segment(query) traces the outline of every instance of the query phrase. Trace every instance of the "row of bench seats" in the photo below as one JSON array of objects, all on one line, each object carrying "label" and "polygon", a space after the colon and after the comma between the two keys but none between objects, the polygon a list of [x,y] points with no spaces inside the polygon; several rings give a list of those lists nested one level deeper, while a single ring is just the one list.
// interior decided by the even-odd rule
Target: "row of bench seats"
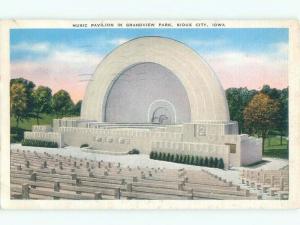
[{"label": "row of bench seats", "polygon": [[267,198],[265,199],[288,199],[289,193],[289,171],[287,167],[286,169],[280,170],[242,170],[240,176],[242,180],[242,183],[251,188],[259,190],[262,194],[266,194]]},{"label": "row of bench seats", "polygon": [[64,199],[93,200],[134,199],[165,200],[180,199],[184,200],[217,199],[223,200],[242,199],[259,199],[261,196],[249,192],[248,190],[235,185],[230,182],[204,170],[168,169],[159,167],[155,168],[144,167],[146,168],[123,166],[119,163],[104,161],[100,161],[78,158],[71,156],[64,156],[57,154],[42,153],[20,150],[11,150],[11,199]]}]

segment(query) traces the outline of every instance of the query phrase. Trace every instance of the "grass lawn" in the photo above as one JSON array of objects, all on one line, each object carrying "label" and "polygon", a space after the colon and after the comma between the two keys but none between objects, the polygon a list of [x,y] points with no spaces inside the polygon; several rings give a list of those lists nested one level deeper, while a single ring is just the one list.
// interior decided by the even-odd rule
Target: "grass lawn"
[{"label": "grass lawn", "polygon": [[[32,119],[25,120],[21,122],[20,120],[19,124],[19,128],[17,130],[16,125],[16,119],[13,117],[11,117],[11,141],[12,143],[19,142],[23,139],[24,132],[26,131],[30,131],[32,127],[32,125],[37,125],[37,123],[36,119],[30,118]],[[39,124],[41,125],[45,125],[48,124],[52,125],[52,120],[56,118],[56,116],[51,114],[43,114],[41,117],[43,118],[39,120]]]},{"label": "grass lawn", "polygon": [[273,157],[280,158],[288,159],[288,142],[285,136],[284,138],[283,136],[282,145],[280,143],[280,136],[274,136],[267,138],[265,141],[264,148],[265,146],[263,156]]}]

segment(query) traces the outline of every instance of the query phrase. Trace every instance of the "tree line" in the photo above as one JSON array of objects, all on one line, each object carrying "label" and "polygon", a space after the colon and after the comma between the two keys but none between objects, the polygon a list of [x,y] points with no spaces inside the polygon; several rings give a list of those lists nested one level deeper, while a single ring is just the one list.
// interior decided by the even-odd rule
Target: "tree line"
[{"label": "tree line", "polygon": [[271,135],[276,135],[280,136],[280,142],[282,146],[282,136],[288,136],[288,88],[281,89],[272,88],[268,85],[264,85],[260,90],[249,90],[246,88],[230,88],[226,90],[226,95],[228,103],[230,116],[231,120],[239,122],[239,133],[247,133],[253,136],[257,136],[263,138],[263,147],[266,138]]},{"label": "tree line", "polygon": [[27,119],[34,118],[36,119],[36,123],[39,124],[39,120],[42,119],[42,114],[54,114],[58,117],[61,117],[71,115],[79,115],[81,106],[81,100],[74,104],[68,92],[64,90],[60,90],[52,95],[52,91],[49,87],[43,86],[36,86],[33,82],[22,78],[17,78],[15,79],[11,79],[10,84],[10,110],[11,116],[16,119],[16,127],[19,128],[19,122]]},{"label": "tree line", "polygon": [[[228,103],[229,111],[231,120],[239,122],[239,133],[247,133],[253,136],[263,137],[263,143],[269,135],[280,135],[282,144],[282,136],[288,136],[288,88],[281,89],[272,88],[268,85],[264,85],[260,90],[249,90],[246,88],[230,88],[226,90],[226,96]],[[52,91],[49,87],[43,86],[36,86],[33,82],[22,78],[11,79],[10,86],[10,108],[11,114],[16,120],[16,126],[19,127],[19,122],[31,118],[35,118],[37,125],[44,114],[54,114],[58,117],[79,115],[82,101],[81,100],[74,104],[68,92],[64,90],[60,90],[52,95]]]}]

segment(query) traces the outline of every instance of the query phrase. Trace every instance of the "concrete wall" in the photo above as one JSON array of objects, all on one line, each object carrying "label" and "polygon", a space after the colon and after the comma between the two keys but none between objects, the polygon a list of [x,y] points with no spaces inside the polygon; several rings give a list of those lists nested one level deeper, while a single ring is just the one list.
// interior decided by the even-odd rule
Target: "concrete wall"
[{"label": "concrete wall", "polygon": [[[195,124],[187,124],[160,126],[156,126],[152,124],[114,124],[80,120],[74,118],[67,119],[55,120],[53,129],[57,133],[49,132],[26,132],[26,137],[30,137],[30,139],[45,140],[57,140],[60,138],[62,145],[80,146],[83,144],[87,144],[94,149],[109,152],[127,152],[135,148],[141,151],[141,153],[148,154],[153,150],[186,154],[191,154],[210,157],[222,157],[227,167],[247,165],[261,160],[262,156],[262,140],[243,134],[241,135],[237,134],[237,122],[211,121],[207,122],[203,121]],[[54,134],[62,134],[58,136]],[[37,127],[35,129],[41,129]]]},{"label": "concrete wall", "polygon": [[32,132],[52,132],[52,127],[49,125],[33,125],[32,128]]},{"label": "concrete wall", "polygon": [[241,140],[241,157],[240,162],[241,160],[241,165],[247,165],[252,164],[256,162],[258,162],[262,160],[262,139],[260,138],[248,137]]},{"label": "concrete wall", "polygon": [[82,128],[64,127],[60,127],[59,132],[63,135],[64,139],[64,143],[67,145],[79,146],[83,144],[89,144],[92,148],[102,150],[119,152],[128,151],[134,148],[139,149],[143,153],[149,153],[151,150],[151,146],[152,140],[182,141],[182,133],[158,132],[152,132],[148,130],[136,129],[125,129],[127,128],[119,129],[102,129]]},{"label": "concrete wall", "polygon": [[63,143],[64,143],[61,133],[53,132],[24,132],[24,139],[40,140],[44,141],[48,141],[57,142],[59,147],[63,147]]}]

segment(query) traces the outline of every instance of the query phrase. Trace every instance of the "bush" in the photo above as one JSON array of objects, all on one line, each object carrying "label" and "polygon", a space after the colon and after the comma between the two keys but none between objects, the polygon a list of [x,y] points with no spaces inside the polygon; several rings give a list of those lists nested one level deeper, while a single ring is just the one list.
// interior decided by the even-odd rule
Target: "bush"
[{"label": "bush", "polygon": [[209,163],[208,157],[205,157],[204,162],[203,166],[204,164],[204,166],[208,167]]},{"label": "bush", "polygon": [[194,156],[190,156],[189,159],[189,164],[192,165],[194,164]]},{"label": "bush", "polygon": [[150,154],[150,159],[155,159],[153,160],[157,159],[158,154],[157,153],[156,151],[151,151]]},{"label": "bush", "polygon": [[208,165],[209,167],[213,167],[214,165],[214,161],[213,157],[210,157],[209,160]]},{"label": "bush", "polygon": [[166,161],[171,161],[171,154],[169,152],[166,157]]},{"label": "bush", "polygon": [[186,164],[187,164],[188,156],[186,155],[184,155],[183,159],[183,163]]},{"label": "bush", "polygon": [[199,166],[204,166],[204,161],[203,157],[200,157],[199,162]]},{"label": "bush", "polygon": [[129,151],[128,154],[139,154],[140,152],[140,151],[136,149],[133,149]]},{"label": "bush", "polygon": [[175,155],[173,153],[170,158],[171,163],[172,162],[175,162]]},{"label": "bush", "polygon": [[196,155],[195,160],[193,165],[199,165],[199,156],[197,156]]},{"label": "bush", "polygon": [[28,146],[41,147],[54,148],[58,148],[58,144],[57,142],[45,141],[40,140],[26,139],[22,139],[24,140],[20,143],[24,146]]},{"label": "bush", "polygon": [[157,159],[160,160],[162,160],[162,152],[159,152],[158,157]]},{"label": "bush", "polygon": [[186,159],[186,163],[184,164],[190,164],[191,160],[191,156],[189,155],[187,155]]},{"label": "bush", "polygon": [[87,144],[83,144],[79,147],[82,148],[89,147],[89,145]]},{"label": "bush", "polygon": [[182,154],[181,154],[179,158],[179,163],[183,163],[184,158]]},{"label": "bush", "polygon": [[[151,159],[174,162],[179,163],[191,165],[203,166],[224,169],[224,162],[222,158],[218,159],[217,157],[213,158],[214,157],[206,157],[204,158],[200,156],[188,155],[177,154],[165,153],[153,151],[151,151],[150,154],[150,159]],[[139,150],[134,149],[129,152],[129,154],[139,154]]]},{"label": "bush", "polygon": [[218,162],[219,162],[218,158],[215,158],[214,161],[214,166],[212,167],[218,168]]},{"label": "bush", "polygon": [[151,151],[149,157],[150,155],[150,159],[151,159],[155,158],[153,156],[154,152]]},{"label": "bush", "polygon": [[179,163],[179,158],[180,158],[178,154],[176,154],[175,158],[175,162],[178,163]]},{"label": "bush", "polygon": [[220,169],[224,169],[224,163],[222,158],[220,158],[218,164],[218,168]]},{"label": "bush", "polygon": [[162,156],[162,160],[166,161],[166,153],[163,153]]}]

